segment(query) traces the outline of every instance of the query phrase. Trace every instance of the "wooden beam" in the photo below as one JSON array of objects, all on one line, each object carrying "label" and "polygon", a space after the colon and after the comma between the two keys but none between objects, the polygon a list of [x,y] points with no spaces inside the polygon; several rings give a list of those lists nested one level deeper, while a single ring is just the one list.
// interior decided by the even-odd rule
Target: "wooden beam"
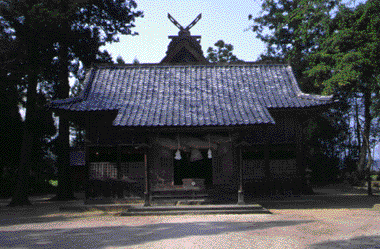
[{"label": "wooden beam", "polygon": [[135,134],[138,133],[147,133],[158,134],[168,132],[166,133],[171,133],[175,134],[180,133],[202,133],[206,134],[215,132],[226,133],[231,133],[249,132],[250,129],[255,129],[259,128],[259,129],[264,127],[273,126],[273,124],[256,124],[252,125],[247,125],[225,126],[184,126],[178,127],[168,126],[146,127],[129,127],[125,126],[118,128],[123,132],[130,132]]},{"label": "wooden beam", "polygon": [[[196,35],[192,36],[194,35],[189,36],[196,39],[201,39],[201,36]],[[180,36],[169,35],[171,36],[168,36],[169,39],[177,38]]]}]

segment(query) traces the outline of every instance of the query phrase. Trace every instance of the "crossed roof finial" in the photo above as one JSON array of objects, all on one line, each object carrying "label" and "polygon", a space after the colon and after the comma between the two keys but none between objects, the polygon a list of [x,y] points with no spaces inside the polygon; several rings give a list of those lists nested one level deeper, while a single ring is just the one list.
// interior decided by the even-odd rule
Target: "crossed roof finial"
[{"label": "crossed roof finial", "polygon": [[180,24],[168,13],[168,17],[171,22],[177,27],[180,29],[180,33],[182,32],[189,33],[189,30],[201,19],[202,15],[203,14],[200,14],[185,28]]}]

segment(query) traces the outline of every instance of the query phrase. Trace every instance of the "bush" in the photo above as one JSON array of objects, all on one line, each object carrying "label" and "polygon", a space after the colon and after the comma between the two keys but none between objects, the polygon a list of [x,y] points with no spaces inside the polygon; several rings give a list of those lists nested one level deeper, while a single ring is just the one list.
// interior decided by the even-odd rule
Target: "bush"
[{"label": "bush", "polygon": [[12,195],[14,188],[15,184],[14,183],[14,179],[6,179],[2,178],[0,184],[0,197],[5,198],[10,198]]},{"label": "bush", "polygon": [[55,193],[56,191],[56,186],[52,185],[51,182],[56,182],[58,181],[42,179],[30,178],[30,183],[29,187],[30,187],[29,193],[32,194],[46,194]]},{"label": "bush", "polygon": [[353,172],[352,172],[349,179],[349,183],[354,186],[363,186],[364,184],[364,178],[363,174],[358,173],[360,172],[355,171]]},{"label": "bush", "polygon": [[54,187],[58,187],[58,180],[49,180],[49,184]]}]

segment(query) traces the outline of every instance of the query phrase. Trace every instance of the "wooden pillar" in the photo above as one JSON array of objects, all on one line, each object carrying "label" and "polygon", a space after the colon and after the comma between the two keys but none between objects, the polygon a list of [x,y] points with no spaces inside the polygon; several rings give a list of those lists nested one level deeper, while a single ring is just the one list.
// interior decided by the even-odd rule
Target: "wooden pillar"
[{"label": "wooden pillar", "polygon": [[238,180],[239,181],[238,188],[238,200],[237,204],[240,205],[245,205],[244,198],[244,194],[243,183],[244,185],[243,178],[243,165],[241,151],[241,146],[237,146],[239,147],[235,148],[236,152],[237,159],[237,163],[239,175]]},{"label": "wooden pillar", "polygon": [[268,188],[268,191],[272,191],[273,190],[269,189],[272,185],[273,187],[272,180],[272,176],[270,168],[270,159],[269,150],[270,146],[269,131],[269,127],[265,127],[264,130],[264,153],[264,160],[265,174],[266,188]]},{"label": "wooden pillar", "polygon": [[120,180],[122,179],[121,164],[121,147],[118,143],[117,146],[117,179]]},{"label": "wooden pillar", "polygon": [[303,190],[307,192],[305,193],[311,193],[312,189],[307,182],[306,175],[306,169],[304,165],[304,153],[303,132],[303,126],[301,122],[301,121],[300,117],[296,125],[296,161],[298,184],[297,184],[300,188],[305,187],[307,188]]},{"label": "wooden pillar", "polygon": [[89,121],[89,117],[90,116],[86,115],[86,128],[84,137],[85,141],[85,164],[86,176],[85,195],[85,202],[83,203],[87,204],[88,202],[90,191],[90,152],[89,148],[90,144],[89,135],[90,133],[89,128],[90,130]]},{"label": "wooden pillar", "polygon": [[124,198],[124,185],[122,181],[121,163],[121,147],[119,143],[117,145],[117,180],[117,184],[116,189],[117,187],[117,193],[116,193],[118,198]]},{"label": "wooden pillar", "polygon": [[151,153],[149,149],[147,148],[146,147],[146,151],[144,154],[145,176],[145,186],[144,197],[145,201],[144,206],[146,207],[151,206],[151,187],[150,189],[151,181],[151,173],[150,175],[152,161],[150,160],[151,158],[151,156],[147,156]]}]

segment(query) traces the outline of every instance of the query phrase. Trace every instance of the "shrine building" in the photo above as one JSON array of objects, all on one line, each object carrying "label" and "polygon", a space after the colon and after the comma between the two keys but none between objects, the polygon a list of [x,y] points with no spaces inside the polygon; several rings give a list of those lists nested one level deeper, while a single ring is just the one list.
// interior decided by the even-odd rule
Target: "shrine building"
[{"label": "shrine building", "polygon": [[[88,182],[112,180],[128,182],[145,200],[147,207],[158,192],[174,195],[181,193],[196,193],[219,199],[232,198],[242,205],[245,195],[260,197],[265,193],[301,193],[307,188],[303,155],[304,141],[302,132],[308,119],[320,112],[326,111],[333,103],[332,96],[311,95],[301,92],[291,67],[283,64],[261,64],[245,62],[219,64],[209,63],[203,53],[200,43],[201,36],[191,36],[189,29],[201,18],[199,17],[185,29],[169,15],[169,19],[181,30],[177,36],[169,36],[170,41],[166,55],[160,63],[131,65],[95,64],[86,73],[83,92],[77,97],[52,101],[51,108],[59,115],[65,115],[85,128],[86,132],[85,174]],[[88,183],[86,199],[97,195]]]}]

